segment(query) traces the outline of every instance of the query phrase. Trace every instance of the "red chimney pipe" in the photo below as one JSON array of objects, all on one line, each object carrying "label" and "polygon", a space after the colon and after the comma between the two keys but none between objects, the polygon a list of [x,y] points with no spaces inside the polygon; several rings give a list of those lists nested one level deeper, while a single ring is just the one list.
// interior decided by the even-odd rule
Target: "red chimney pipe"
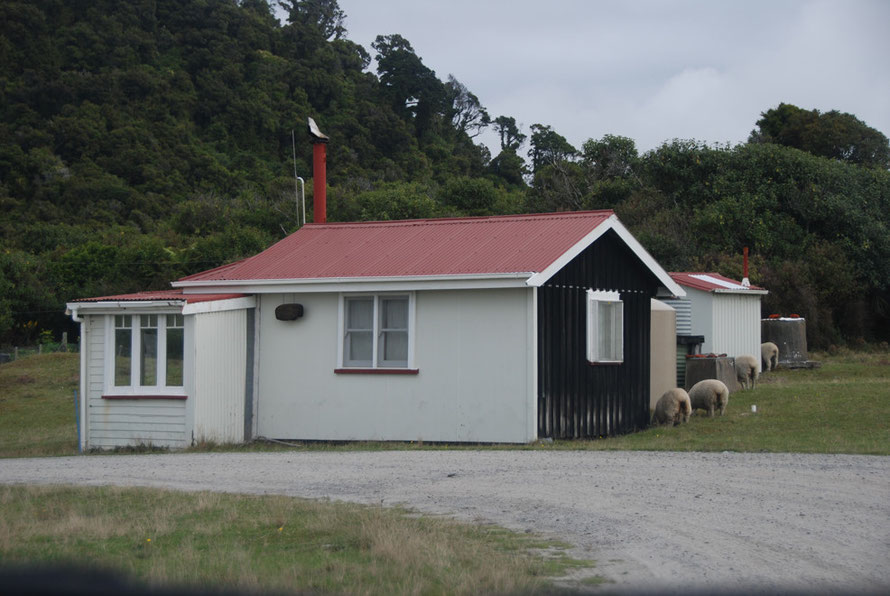
[{"label": "red chimney pipe", "polygon": [[326,223],[326,141],[314,141],[313,148],[313,207],[314,223]]},{"label": "red chimney pipe", "polygon": [[314,120],[310,117],[307,118],[308,131],[313,143],[313,209],[314,223],[326,223],[326,147],[329,137],[320,131]]}]

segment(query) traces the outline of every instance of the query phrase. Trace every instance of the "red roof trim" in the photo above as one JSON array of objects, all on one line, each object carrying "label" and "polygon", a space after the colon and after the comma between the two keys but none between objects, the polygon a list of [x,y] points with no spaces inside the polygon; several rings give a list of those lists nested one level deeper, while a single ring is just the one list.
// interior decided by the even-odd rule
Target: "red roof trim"
[{"label": "red roof trim", "polygon": [[161,290],[109,296],[77,299],[72,302],[81,303],[110,302],[141,302],[164,301],[172,301],[181,302],[189,304],[245,297],[247,295],[239,293],[217,294],[184,294],[182,290]]}]

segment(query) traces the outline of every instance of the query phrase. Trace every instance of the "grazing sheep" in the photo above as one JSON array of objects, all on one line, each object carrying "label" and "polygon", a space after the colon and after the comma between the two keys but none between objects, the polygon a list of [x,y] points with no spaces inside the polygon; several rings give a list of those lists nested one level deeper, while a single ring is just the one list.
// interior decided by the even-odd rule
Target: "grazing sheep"
[{"label": "grazing sheep", "polygon": [[747,355],[740,355],[735,357],[735,368],[738,381],[745,389],[756,388],[757,368],[757,361],[753,356]]},{"label": "grazing sheep", "polygon": [[691,404],[689,396],[685,390],[681,388],[674,388],[664,393],[658,401],[656,405],[654,416],[654,420],[656,424],[671,424],[676,425],[687,422],[692,411]]},{"label": "grazing sheep", "polygon": [[779,350],[776,344],[772,342],[763,342],[761,347],[762,371],[771,371],[775,369],[778,363]]},{"label": "grazing sheep", "polygon": [[691,403],[692,410],[701,409],[708,411],[709,417],[713,417],[717,408],[723,416],[729,399],[729,390],[723,382],[715,379],[705,379],[697,383],[690,389],[688,393]]}]

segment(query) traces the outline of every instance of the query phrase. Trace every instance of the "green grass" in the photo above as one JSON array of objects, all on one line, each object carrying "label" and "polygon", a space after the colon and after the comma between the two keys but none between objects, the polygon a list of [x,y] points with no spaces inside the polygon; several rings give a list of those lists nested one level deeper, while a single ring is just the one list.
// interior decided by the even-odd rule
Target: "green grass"
[{"label": "green grass", "polygon": [[74,392],[78,387],[79,353],[52,353],[25,357],[10,363],[0,365],[0,457],[56,455],[69,455],[77,453],[77,437],[74,406]]},{"label": "green grass", "polygon": [[[43,564],[108,569],[153,586],[177,586],[249,591],[312,592],[362,594],[412,594],[536,593],[554,588],[549,578],[592,564],[567,558],[563,545],[489,526],[461,524],[448,519],[416,516],[402,510],[308,501],[278,496],[242,496],[208,493],[183,493],[146,489],[0,486],[0,565],[8,567]],[[554,554],[545,558],[536,553],[541,549]]]},{"label": "green grass", "polygon": [[[619,437],[582,441],[556,441],[551,444],[519,445],[445,445],[410,443],[379,443],[359,442],[342,444],[316,443],[297,444],[299,449],[320,450],[488,449],[629,450],[814,452],[890,455],[890,352],[883,350],[867,352],[837,351],[832,354],[812,354],[811,358],[824,363],[817,369],[780,370],[762,375],[755,390],[732,393],[725,417],[694,416],[688,424],[675,427],[658,427]],[[72,394],[77,385],[78,354],[47,354],[27,358],[0,366],[0,457],[11,457],[72,454],[77,453]],[[258,442],[246,445],[199,444],[191,451],[281,451],[295,448],[279,444]],[[757,414],[751,414],[751,404],[757,404]]]},{"label": "green grass", "polygon": [[[657,427],[629,435],[601,440],[570,442],[563,447],[578,449],[772,452],[874,454],[890,455],[890,353],[844,353],[839,355],[813,354],[811,358],[824,363],[821,368],[792,370],[782,369],[762,375],[755,390],[735,392],[731,397],[724,417],[693,416],[689,423],[674,427]],[[751,413],[751,405],[757,405],[757,413]]]}]

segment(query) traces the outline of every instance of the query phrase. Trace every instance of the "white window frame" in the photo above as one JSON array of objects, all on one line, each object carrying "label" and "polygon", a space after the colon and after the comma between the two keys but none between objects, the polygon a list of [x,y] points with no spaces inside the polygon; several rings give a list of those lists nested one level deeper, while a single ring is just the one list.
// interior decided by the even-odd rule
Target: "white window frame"
[{"label": "white window frame", "polygon": [[[598,364],[618,364],[623,363],[624,332],[624,311],[623,304],[618,291],[600,291],[588,290],[586,302],[587,310],[587,362]],[[611,348],[607,354],[601,354],[599,346],[601,336],[603,331],[600,327],[600,310],[604,308],[610,308],[612,312],[610,319],[610,335],[613,340]]]},{"label": "white window frame", "polygon": [[[178,316],[183,317],[183,341],[185,345],[185,317],[179,312],[154,312],[123,312],[106,315],[106,329],[104,367],[105,378],[104,387],[104,395],[121,396],[182,395],[184,391],[184,377],[183,385],[169,386],[159,384],[160,378],[166,381],[167,351],[167,316]],[[141,336],[141,318],[144,314],[157,316],[156,385],[142,385],[140,372]],[[115,385],[115,334],[116,328],[115,316],[130,316],[131,348],[130,385]],[[183,345],[183,366],[186,366],[186,352]]]},{"label": "white window frame", "polygon": [[[414,353],[416,324],[415,309],[416,296],[414,292],[382,292],[378,293],[340,293],[339,298],[338,316],[337,369],[350,369],[409,370],[415,368]],[[382,315],[380,303],[383,298],[407,298],[408,304],[408,330],[407,361],[403,364],[394,364],[382,360],[382,344],[381,340],[382,330]],[[348,299],[373,298],[372,362],[359,364],[347,362],[345,358],[347,334],[346,323],[347,315],[346,311]]]}]

